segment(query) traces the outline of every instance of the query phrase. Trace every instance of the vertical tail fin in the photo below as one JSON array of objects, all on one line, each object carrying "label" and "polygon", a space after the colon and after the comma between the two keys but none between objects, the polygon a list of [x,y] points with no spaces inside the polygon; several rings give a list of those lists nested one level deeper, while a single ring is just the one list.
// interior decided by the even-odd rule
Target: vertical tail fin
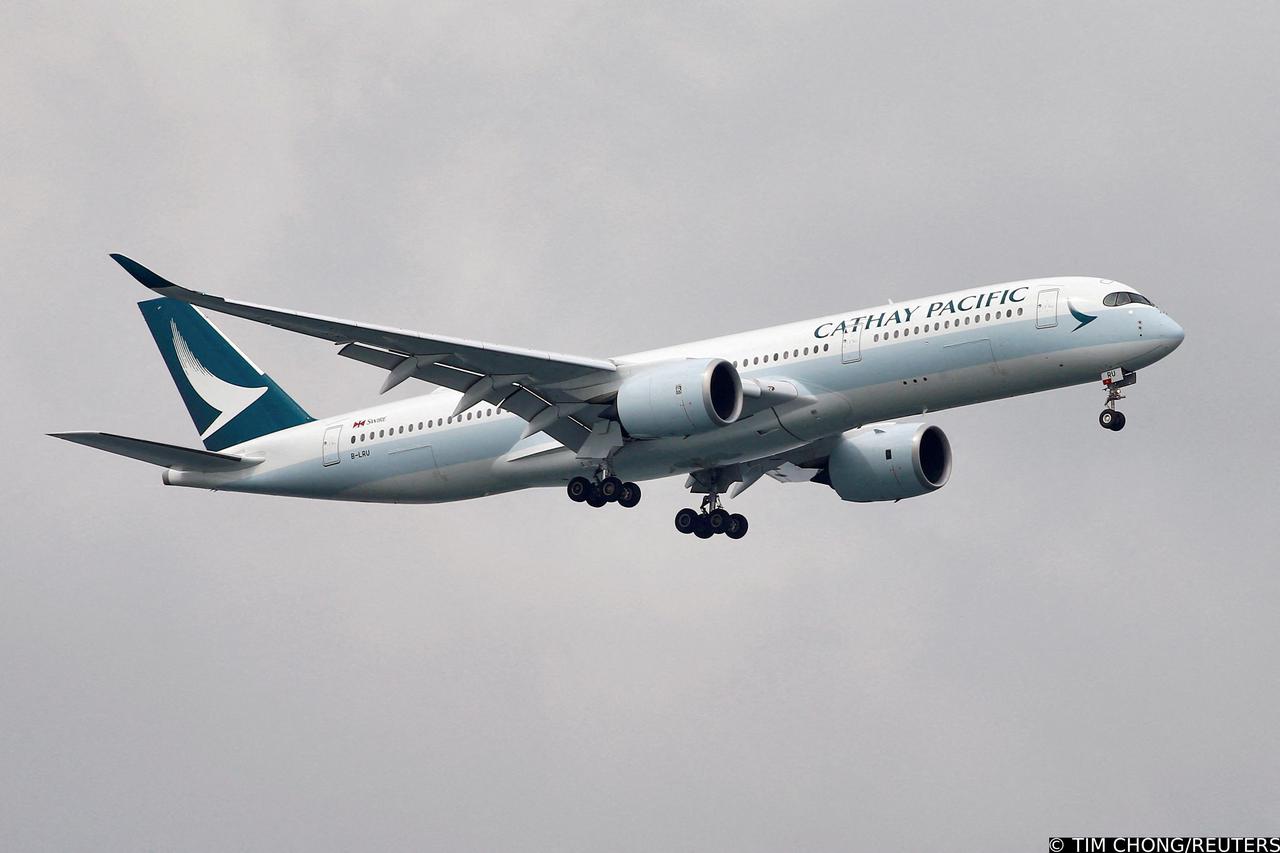
[{"label": "vertical tail fin", "polygon": [[314,420],[299,405],[191,305],[162,297],[139,303],[139,307],[205,446],[209,451],[219,451],[242,442]]}]

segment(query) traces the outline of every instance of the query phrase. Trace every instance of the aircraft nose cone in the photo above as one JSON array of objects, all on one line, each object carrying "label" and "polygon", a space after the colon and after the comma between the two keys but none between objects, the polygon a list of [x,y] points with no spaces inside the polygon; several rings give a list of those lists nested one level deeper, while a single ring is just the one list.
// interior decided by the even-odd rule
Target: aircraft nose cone
[{"label": "aircraft nose cone", "polygon": [[1162,336],[1167,344],[1169,353],[1179,346],[1183,341],[1185,337],[1185,331],[1178,323],[1166,315],[1164,317],[1164,328],[1162,331]]}]

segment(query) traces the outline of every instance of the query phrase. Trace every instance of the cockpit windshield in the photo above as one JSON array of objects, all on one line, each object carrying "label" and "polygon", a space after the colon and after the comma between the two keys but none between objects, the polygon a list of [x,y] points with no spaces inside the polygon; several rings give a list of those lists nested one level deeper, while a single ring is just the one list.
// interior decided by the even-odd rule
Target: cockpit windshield
[{"label": "cockpit windshield", "polygon": [[1149,299],[1137,293],[1124,291],[1110,293],[1103,298],[1103,305],[1109,307],[1114,307],[1132,303],[1155,306]]}]

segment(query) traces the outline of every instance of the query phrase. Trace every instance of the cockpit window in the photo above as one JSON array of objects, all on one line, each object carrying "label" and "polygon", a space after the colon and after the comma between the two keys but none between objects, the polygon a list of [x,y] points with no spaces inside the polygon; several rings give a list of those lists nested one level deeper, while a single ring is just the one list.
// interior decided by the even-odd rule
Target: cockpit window
[{"label": "cockpit window", "polygon": [[1103,305],[1109,307],[1114,307],[1132,303],[1148,305],[1154,305],[1151,301],[1145,297],[1137,293],[1123,291],[1110,293],[1103,298]]}]

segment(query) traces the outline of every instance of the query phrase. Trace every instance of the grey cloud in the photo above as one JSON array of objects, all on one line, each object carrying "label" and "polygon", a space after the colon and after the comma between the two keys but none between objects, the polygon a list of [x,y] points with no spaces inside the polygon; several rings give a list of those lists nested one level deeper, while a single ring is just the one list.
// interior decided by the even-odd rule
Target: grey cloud
[{"label": "grey cloud", "polygon": [[[1033,849],[1054,833],[1280,833],[1277,787],[1274,471],[1275,222],[1280,219],[1277,14],[1268,4],[978,3],[696,6],[401,4],[23,6],[8,17],[13,40],[0,60],[6,316],[0,375],[9,400],[0,567],[0,844],[9,849],[437,848],[442,849]],[[638,511],[590,513],[548,490],[438,507],[349,506],[163,489],[155,470],[43,438],[47,430],[101,428],[190,445],[196,438],[132,304],[146,296],[105,257],[124,250],[177,281],[247,299],[449,333],[602,356],[963,286],[1051,274],[1100,274],[1137,285],[1184,323],[1188,342],[1132,390],[1124,434],[1098,430],[1099,389],[1080,388],[936,414],[959,454],[952,484],[938,494],[892,506],[845,506],[824,488],[760,483],[739,500],[753,527],[743,543],[689,543],[669,520],[685,500],[678,481],[651,484]],[[372,400],[382,378],[314,341],[227,319],[221,326],[312,411],[339,411]]]}]

